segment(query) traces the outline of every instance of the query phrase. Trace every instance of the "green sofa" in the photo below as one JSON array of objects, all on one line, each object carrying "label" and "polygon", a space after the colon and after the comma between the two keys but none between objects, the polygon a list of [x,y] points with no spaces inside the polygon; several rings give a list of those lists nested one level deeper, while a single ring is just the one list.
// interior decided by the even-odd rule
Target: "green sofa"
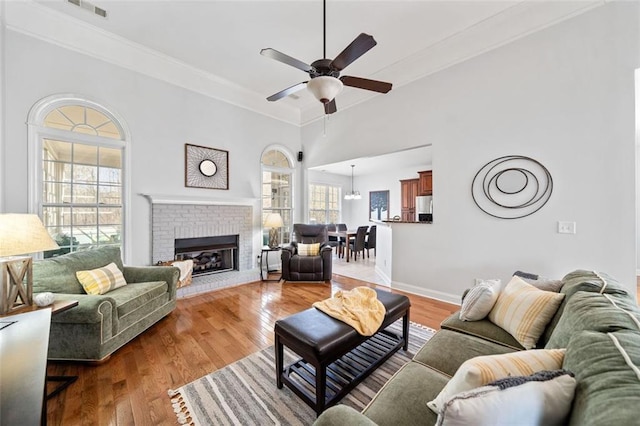
[{"label": "green sofa", "polygon": [[[561,291],[566,297],[537,344],[537,348],[567,348],[562,367],[574,373],[577,385],[568,424],[584,426],[595,425],[623,425],[638,424],[640,417],[640,379],[617,349],[615,340],[623,347],[633,365],[640,366],[640,310],[635,301],[619,283],[606,274],[579,270],[564,276]],[[361,413],[344,405],[337,405],[324,412],[313,425],[319,426],[358,425],[396,425],[435,424],[438,416],[427,407],[427,402],[434,399],[464,361],[476,356],[506,353],[525,349],[510,335],[487,319],[474,322],[463,322],[455,312],[441,324],[441,328],[415,355],[413,359],[399,370],[383,387]]]},{"label": "green sofa", "polygon": [[[33,266],[34,293],[45,292],[55,293],[55,300],[78,300],[78,306],[52,316],[48,359],[56,360],[102,361],[108,358],[111,354],[171,312],[176,307],[176,293],[179,269],[171,266],[163,266],[135,267],[123,266],[119,247],[102,247],[93,250],[81,251],[35,262]],[[127,284],[102,295],[88,295],[75,276],[75,271],[96,269],[107,265],[113,261],[123,273]]]}]

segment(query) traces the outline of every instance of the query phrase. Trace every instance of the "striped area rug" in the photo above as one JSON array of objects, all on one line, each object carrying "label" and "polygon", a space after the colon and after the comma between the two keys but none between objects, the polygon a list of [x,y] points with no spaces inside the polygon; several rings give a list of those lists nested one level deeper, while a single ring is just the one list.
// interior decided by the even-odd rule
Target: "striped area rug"
[{"label": "striped area rug", "polygon": [[[179,424],[204,425],[311,425],[316,419],[316,413],[285,386],[280,390],[276,387],[274,350],[271,346],[190,383],[175,390],[168,390]],[[406,353],[402,348],[339,402],[361,411],[365,407],[375,394],[398,369],[411,359],[420,348],[436,332],[431,329],[411,322],[410,330],[409,349]],[[285,347],[285,366],[299,358]],[[398,334],[402,333],[400,320],[387,328]]]}]

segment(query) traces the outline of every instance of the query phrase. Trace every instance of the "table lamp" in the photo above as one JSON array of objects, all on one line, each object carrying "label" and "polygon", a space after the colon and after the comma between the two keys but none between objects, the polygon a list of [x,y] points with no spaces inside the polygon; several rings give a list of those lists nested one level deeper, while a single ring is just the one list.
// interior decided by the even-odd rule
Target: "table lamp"
[{"label": "table lamp", "polygon": [[33,301],[33,285],[32,262],[32,256],[16,256],[50,250],[59,249],[58,245],[50,236],[38,216],[34,214],[0,214],[0,315],[4,315],[22,307],[30,306]]},{"label": "table lamp", "polygon": [[266,228],[270,228],[269,237],[269,244],[268,244],[270,248],[278,248],[279,244],[278,232],[276,228],[284,227],[283,219],[279,213],[269,213],[266,218],[264,225]]}]

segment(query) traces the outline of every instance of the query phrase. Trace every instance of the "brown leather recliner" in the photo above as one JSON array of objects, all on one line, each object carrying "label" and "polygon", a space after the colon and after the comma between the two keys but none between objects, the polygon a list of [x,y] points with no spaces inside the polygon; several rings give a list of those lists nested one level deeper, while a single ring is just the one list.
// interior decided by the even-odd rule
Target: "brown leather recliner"
[{"label": "brown leather recliner", "polygon": [[[326,281],[331,279],[332,275],[332,248],[329,244],[326,225],[316,224],[293,224],[292,242],[289,246],[283,247],[281,256],[282,264],[282,279],[289,281]],[[320,248],[319,255],[315,256],[302,256],[298,254],[298,243],[310,244],[315,243],[320,243]]]}]

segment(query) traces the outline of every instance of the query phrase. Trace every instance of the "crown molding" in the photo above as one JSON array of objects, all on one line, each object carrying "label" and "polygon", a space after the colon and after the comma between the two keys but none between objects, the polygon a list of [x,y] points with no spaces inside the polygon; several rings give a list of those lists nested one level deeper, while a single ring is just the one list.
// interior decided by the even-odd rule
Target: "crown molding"
[{"label": "crown molding", "polygon": [[5,17],[7,29],[24,34],[67,49],[143,74],[263,115],[295,125],[300,126],[300,110],[284,103],[277,104],[267,103],[262,95],[248,90],[220,77],[189,65],[183,62],[104,30],[30,0],[5,2]]},{"label": "crown molding", "polygon": [[[265,102],[263,96],[213,74],[94,26],[31,0],[1,1],[4,6],[6,28],[157,79],[236,106],[300,127],[307,125],[324,117],[323,109],[317,104],[305,104],[301,109],[285,102],[273,103]],[[369,77],[392,82],[396,89],[507,44],[533,33],[603,5],[611,0],[580,0],[576,1],[524,1],[442,39],[408,57],[374,73]],[[340,112],[370,100],[380,94],[359,90],[341,94],[338,104]]]}]

